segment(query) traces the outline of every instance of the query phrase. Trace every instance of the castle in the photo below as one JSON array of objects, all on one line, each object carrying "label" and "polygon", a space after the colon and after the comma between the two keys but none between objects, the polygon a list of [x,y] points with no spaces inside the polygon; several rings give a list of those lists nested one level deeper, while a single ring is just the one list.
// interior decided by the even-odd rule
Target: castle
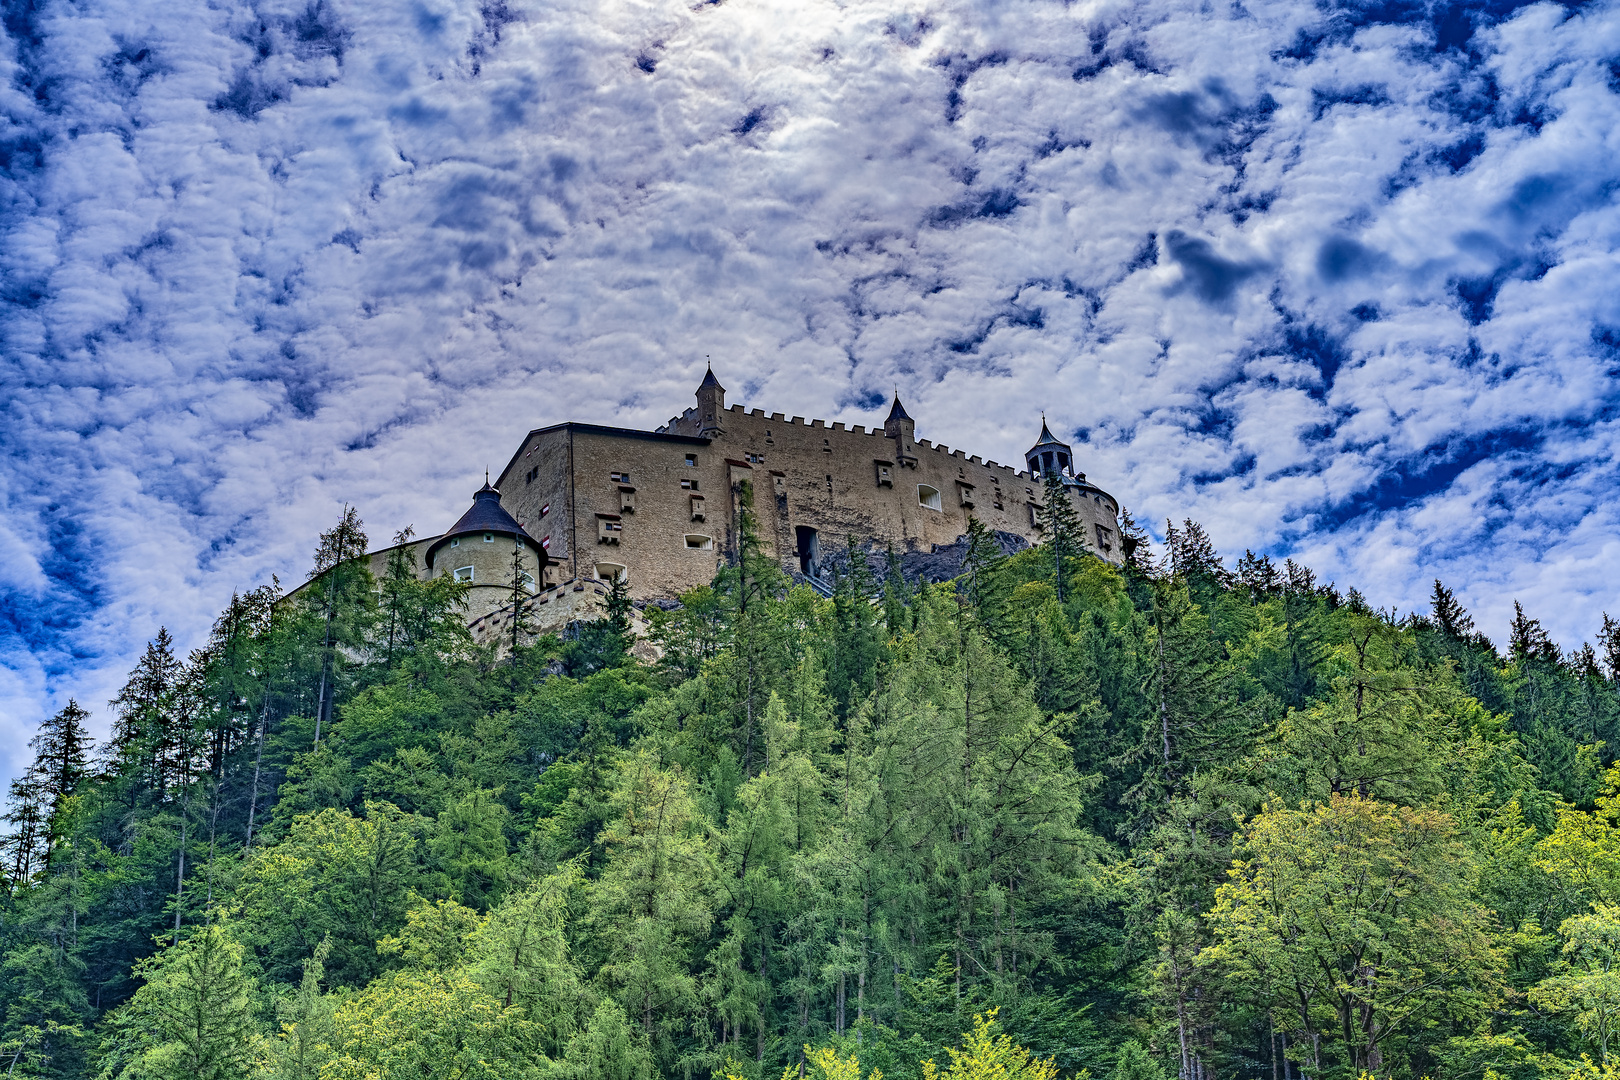
[{"label": "castle", "polygon": [[[569,422],[530,431],[496,480],[476,493],[472,507],[446,532],[407,544],[421,576],[449,573],[469,583],[469,619],[476,638],[495,639],[510,622],[515,566],[531,624],[539,633],[555,632],[576,619],[595,617],[610,582],[622,576],[638,606],[663,601],[711,581],[720,565],[736,558],[742,493],[749,486],[762,547],[793,578],[826,593],[849,541],[879,557],[892,547],[912,576],[941,581],[958,573],[969,515],[979,517],[1009,551],[1039,542],[1043,474],[1057,473],[1096,555],[1117,564],[1123,557],[1116,500],[1077,472],[1071,450],[1044,425],[1021,470],[915,438],[915,424],[896,397],[881,431],[730,406],[711,368],[696,391],[696,406],[651,431]],[[392,548],[370,554],[374,571],[382,574]]]}]

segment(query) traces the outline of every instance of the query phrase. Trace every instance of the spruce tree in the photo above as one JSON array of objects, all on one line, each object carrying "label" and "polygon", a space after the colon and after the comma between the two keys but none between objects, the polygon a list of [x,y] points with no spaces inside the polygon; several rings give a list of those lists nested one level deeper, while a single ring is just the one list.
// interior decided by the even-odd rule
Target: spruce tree
[{"label": "spruce tree", "polygon": [[46,802],[47,826],[44,837],[46,863],[48,867],[50,847],[59,836],[61,826],[60,817],[64,801],[75,793],[90,774],[89,750],[93,741],[86,732],[84,722],[90,714],[71,699],[62,710],[42,723],[41,728],[29,744],[36,754],[34,768],[40,789],[40,796]]},{"label": "spruce tree", "polygon": [[[516,670],[523,635],[530,631],[533,621],[528,602],[533,592],[535,577],[527,572],[524,556],[524,544],[515,538],[509,567],[510,641],[510,664]],[[618,584],[621,575],[615,575],[614,586]]]},{"label": "spruce tree", "polygon": [[1012,626],[1010,606],[1011,587],[1006,572],[1006,557],[992,532],[975,516],[970,515],[967,528],[967,545],[959,581],[962,593],[979,624],[993,640],[1005,645]]},{"label": "spruce tree", "polygon": [[124,778],[127,798],[133,801],[155,794],[160,799],[165,796],[175,771],[172,753],[180,720],[178,716],[182,663],[174,656],[173,641],[166,628],[161,626],[119,694],[110,702],[114,712],[109,768]]},{"label": "spruce tree", "polygon": [[4,821],[10,827],[4,839],[5,870],[10,884],[15,886],[26,885],[43,866],[48,853],[49,800],[44,779],[35,765],[10,782]]},{"label": "spruce tree", "polygon": [[370,574],[364,562],[368,540],[355,507],[346,505],[339,523],[321,534],[309,579],[319,584],[305,595],[321,622],[320,673],[316,697],[316,711],[313,743],[318,747],[323,728],[330,723],[332,705],[335,695],[341,646],[358,639],[360,617],[370,597]]},{"label": "spruce tree", "polygon": [[1539,620],[1527,617],[1519,601],[1514,600],[1515,615],[1510,630],[1510,656],[1514,662],[1521,664],[1536,663],[1555,665],[1561,662],[1561,653],[1558,647],[1551,639]]},{"label": "spruce tree", "polygon": [[1435,579],[1431,597],[1431,611],[1436,626],[1449,638],[1459,641],[1465,641],[1471,638],[1474,628],[1473,620],[1467,611],[1456,599],[1452,591],[1444,586],[1439,579]]},{"label": "spruce tree", "polygon": [[221,925],[209,925],[187,940],[136,966],[146,982],[114,1019],[104,1076],[124,1080],[237,1080],[250,1074],[256,1061],[260,1034],[254,1019],[254,981],[243,971],[243,949]]},{"label": "spruce tree", "polygon": [[1051,469],[1043,475],[1043,501],[1038,518],[1043,532],[1042,541],[1051,554],[1055,593],[1061,603],[1065,597],[1065,581],[1072,560],[1085,553],[1087,546],[1082,525],[1070,499],[1061,473]]}]

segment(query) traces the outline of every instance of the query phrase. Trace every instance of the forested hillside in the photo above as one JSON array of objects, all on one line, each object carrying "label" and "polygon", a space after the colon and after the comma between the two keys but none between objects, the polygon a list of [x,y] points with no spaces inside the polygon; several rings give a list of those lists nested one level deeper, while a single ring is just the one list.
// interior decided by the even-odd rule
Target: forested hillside
[{"label": "forested hillside", "polygon": [[741,562],[654,618],[657,664],[630,656],[622,589],[602,622],[498,652],[473,647],[458,611],[460,586],[396,564],[382,581],[343,555],[366,548],[352,514],[323,538],[310,586],[289,602],[275,585],[235,597],[204,646],[183,657],[160,630],[111,709],[112,737],[94,746],[73,703],[38,732],[35,765],[10,791],[0,915],[0,1068],[14,1077],[680,1080],[977,1080],[1433,1077],[1620,1077],[1620,627],[1606,618],[1594,646],[1565,652],[1522,610],[1503,648],[1486,639],[1438,581],[1429,614],[1397,617],[1291,563],[1221,559],[1196,523],[1183,523],[1156,556],[1141,542],[1122,571],[1088,554],[1068,522],[1048,522],[1052,542],[1009,558],[975,525],[960,579],[921,587],[858,554],[830,600],[789,585],[745,533]]}]

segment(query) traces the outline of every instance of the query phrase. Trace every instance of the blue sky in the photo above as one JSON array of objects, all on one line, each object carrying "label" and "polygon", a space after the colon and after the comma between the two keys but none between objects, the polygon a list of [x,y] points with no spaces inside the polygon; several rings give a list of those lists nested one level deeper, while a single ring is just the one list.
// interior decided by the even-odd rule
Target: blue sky
[{"label": "blue sky", "polygon": [[191,648],[234,588],[301,580],[317,534],[352,500],[375,536],[443,528],[527,428],[566,419],[653,426],[686,406],[709,355],[736,403],[871,424],[897,384],[922,436],[1008,461],[1030,442],[1042,411],[1077,443],[1081,467],[1146,520],[1198,518],[1225,552],[1290,554],[1383,607],[1416,608],[1441,576],[1499,639],[1517,598],[1568,647],[1594,635],[1604,609],[1619,615],[1616,440],[1620,437],[1620,10],[1615,6],[890,0],[400,0],[43,0],[7,6],[0,57],[0,618],[0,775],[15,768],[32,725],[74,694],[105,724],[105,703],[160,623]]}]

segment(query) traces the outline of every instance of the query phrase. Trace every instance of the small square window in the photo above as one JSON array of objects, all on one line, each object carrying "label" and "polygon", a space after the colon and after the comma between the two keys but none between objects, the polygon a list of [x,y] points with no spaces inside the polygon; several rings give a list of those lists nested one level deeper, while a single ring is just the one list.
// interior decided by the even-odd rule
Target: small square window
[{"label": "small square window", "polygon": [[611,481],[618,483],[623,483],[628,484],[630,481],[630,473],[612,472],[610,476]]},{"label": "small square window", "polygon": [[697,458],[696,454],[685,454],[685,465],[691,467],[696,467],[697,463]]},{"label": "small square window", "polygon": [[694,478],[688,478],[680,480],[682,490],[699,490],[699,481]]},{"label": "small square window", "polygon": [[454,548],[459,547],[460,539],[451,539],[449,547]]},{"label": "small square window", "polygon": [[493,543],[495,538],[493,533],[489,532],[483,533],[483,541],[486,543]]}]

